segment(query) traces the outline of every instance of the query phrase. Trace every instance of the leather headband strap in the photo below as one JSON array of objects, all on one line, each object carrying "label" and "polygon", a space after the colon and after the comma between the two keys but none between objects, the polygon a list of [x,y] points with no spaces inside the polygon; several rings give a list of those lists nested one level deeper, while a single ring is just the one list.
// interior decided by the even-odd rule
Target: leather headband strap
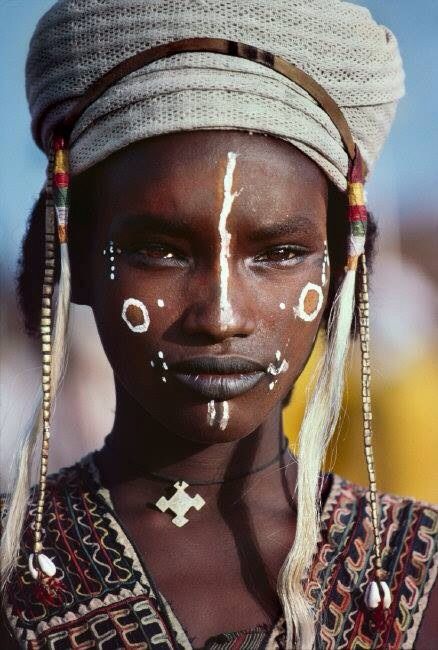
[{"label": "leather headband strap", "polygon": [[[338,130],[349,158],[353,161],[355,154],[355,144],[347,122],[341,110],[337,104],[324,89],[310,76],[293,64],[278,56],[271,53],[243,43],[217,38],[191,38],[176,41],[150,48],[134,55],[121,62],[95,81],[83,95],[79,97],[76,103],[62,121],[55,126],[55,132],[68,139],[68,137],[81,114],[109,88],[129,74],[157,60],[177,54],[191,52],[209,52],[239,57],[259,63],[281,74],[301,87],[317,102],[330,118]],[[34,127],[34,133],[38,136],[42,122],[47,114],[54,106],[50,105],[44,112]]]}]

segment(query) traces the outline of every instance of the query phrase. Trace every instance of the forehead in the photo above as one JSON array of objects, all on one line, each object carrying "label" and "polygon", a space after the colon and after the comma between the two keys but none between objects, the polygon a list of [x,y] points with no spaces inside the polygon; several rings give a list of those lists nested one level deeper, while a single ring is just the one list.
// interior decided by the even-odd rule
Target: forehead
[{"label": "forehead", "polygon": [[232,191],[240,193],[233,206],[233,213],[238,216],[240,211],[248,217],[259,218],[268,214],[270,218],[289,218],[298,213],[303,216],[325,213],[327,198],[327,182],[323,173],[316,164],[289,143],[259,134],[235,131],[199,131],[165,135],[135,143],[118,152],[99,165],[99,209],[109,219],[146,214],[197,220],[203,225],[209,217],[217,218],[224,196],[224,184],[229,152],[236,153],[236,163],[232,180]]}]

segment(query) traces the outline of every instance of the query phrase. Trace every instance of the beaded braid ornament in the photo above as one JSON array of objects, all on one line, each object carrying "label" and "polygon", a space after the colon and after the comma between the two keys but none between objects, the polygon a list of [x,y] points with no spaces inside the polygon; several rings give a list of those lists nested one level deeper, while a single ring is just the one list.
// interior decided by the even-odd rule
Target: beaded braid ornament
[{"label": "beaded braid ornament", "polygon": [[34,597],[39,601],[50,605],[59,604],[61,598],[62,584],[56,577],[56,567],[51,558],[43,553],[42,534],[42,522],[45,498],[49,450],[51,409],[52,403],[51,387],[52,377],[52,304],[55,276],[55,216],[60,247],[67,244],[69,174],[68,163],[68,152],[63,138],[58,137],[53,139],[48,165],[46,188],[45,227],[45,254],[41,322],[42,370],[43,410],[43,430],[37,505],[34,532],[34,551],[29,557],[28,565],[30,574],[35,581]]},{"label": "beaded braid ornament", "polygon": [[369,501],[375,544],[375,550],[373,578],[367,586],[365,593],[365,605],[371,612],[373,621],[377,627],[383,626],[386,618],[386,612],[391,604],[391,596],[388,584],[384,579],[386,575],[382,567],[381,546],[377,500],[377,491],[373,449],[372,444],[372,418],[370,384],[371,377],[369,343],[369,309],[368,278],[365,247],[368,214],[365,201],[363,164],[359,149],[356,145],[356,153],[354,158],[350,163],[347,188],[348,202],[348,217],[350,224],[350,230],[347,265],[346,270],[359,271],[361,284],[359,294],[359,301],[358,305],[359,313],[361,356],[363,435],[365,456],[369,480]]}]

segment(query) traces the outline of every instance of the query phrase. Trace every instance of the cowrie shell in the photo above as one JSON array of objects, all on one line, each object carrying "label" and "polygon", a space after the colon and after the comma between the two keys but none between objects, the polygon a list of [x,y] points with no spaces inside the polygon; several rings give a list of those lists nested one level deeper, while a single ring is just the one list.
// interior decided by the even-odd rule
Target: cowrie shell
[{"label": "cowrie shell", "polygon": [[37,556],[39,565],[43,573],[49,577],[53,577],[56,573],[56,566],[50,558],[43,554],[39,553]]},{"label": "cowrie shell", "polygon": [[[381,597],[377,582],[373,580],[367,587],[365,594],[365,602],[366,606],[370,609],[376,609],[381,602]],[[382,588],[383,594],[383,605],[384,609],[388,609],[391,604],[391,595],[388,584],[384,581],[380,582]]]}]

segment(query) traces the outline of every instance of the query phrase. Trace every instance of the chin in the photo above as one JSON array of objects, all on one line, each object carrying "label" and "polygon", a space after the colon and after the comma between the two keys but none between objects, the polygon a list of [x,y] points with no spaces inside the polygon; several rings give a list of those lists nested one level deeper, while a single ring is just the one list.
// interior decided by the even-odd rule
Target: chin
[{"label": "chin", "polygon": [[275,405],[256,402],[246,396],[223,402],[212,403],[202,402],[191,404],[174,402],[172,411],[158,412],[154,409],[151,415],[158,420],[161,424],[180,438],[203,445],[217,444],[235,442],[245,438],[255,431],[266,419],[273,407],[278,406],[278,401]]}]

